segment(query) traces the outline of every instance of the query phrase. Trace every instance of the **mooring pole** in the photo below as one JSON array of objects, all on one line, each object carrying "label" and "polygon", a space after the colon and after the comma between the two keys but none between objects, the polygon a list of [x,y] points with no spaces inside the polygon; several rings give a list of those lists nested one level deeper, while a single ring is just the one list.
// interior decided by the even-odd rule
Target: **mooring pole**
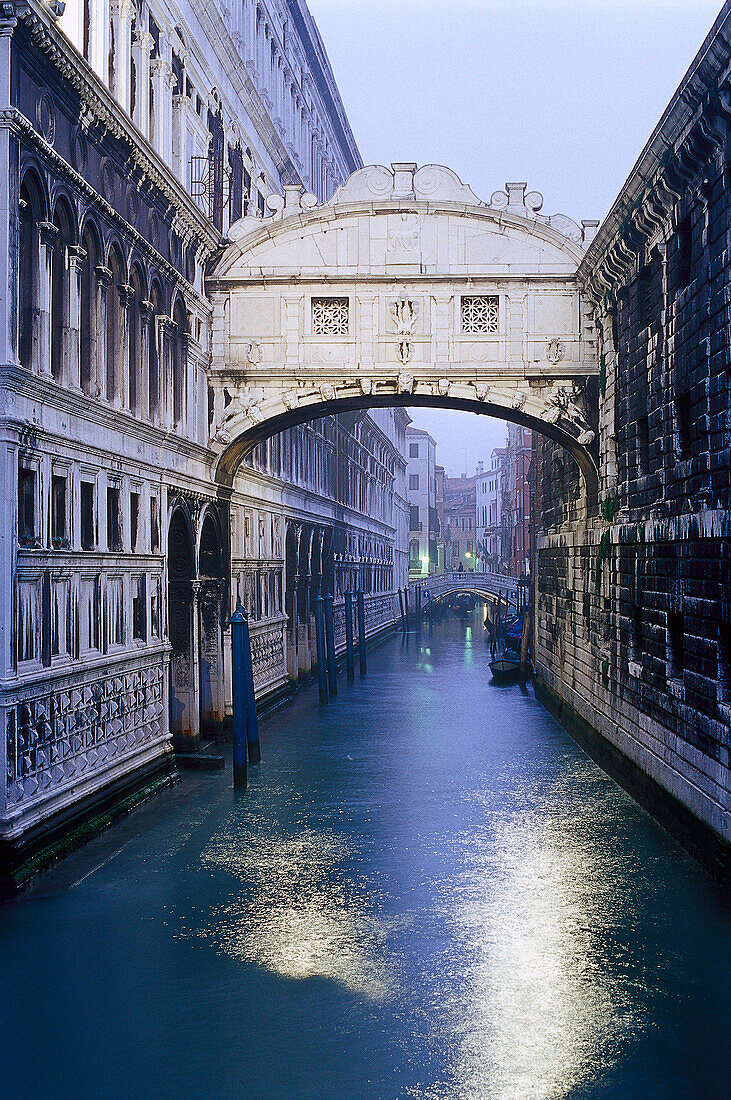
[{"label": "mooring pole", "polygon": [[253,664],[247,612],[242,609],[243,621],[242,629],[243,643],[243,665],[245,701],[246,738],[249,764],[258,764],[261,760],[261,754],[258,730],[258,722],[256,710],[256,702],[253,675]]},{"label": "mooring pole", "polygon": [[346,644],[346,656],[347,678],[350,681],[354,679],[354,653],[353,630],[353,595],[351,591],[345,592],[345,622]]},{"label": "mooring pole", "polygon": [[405,620],[406,628],[408,628],[409,608],[408,587],[405,586],[403,592],[404,590],[404,608]]},{"label": "mooring pole", "polygon": [[402,590],[399,587],[398,591],[399,605],[400,610],[401,626],[402,631],[406,632],[406,623],[404,611],[404,602]]},{"label": "mooring pole", "polygon": [[360,670],[361,674],[365,674],[367,670],[366,647],[366,634],[365,613],[364,594],[361,588],[356,592],[358,620],[359,658]]},{"label": "mooring pole", "polygon": [[529,606],[525,608],[523,619],[520,652],[520,668],[519,672],[520,682],[523,686],[526,680],[527,672],[528,654],[530,642],[532,619],[531,609]]},{"label": "mooring pole", "polygon": [[329,702],[327,679],[326,656],[326,648],[324,626],[323,601],[319,594],[313,602],[315,623],[317,660],[318,668],[319,699],[321,706]]},{"label": "mooring pole", "polygon": [[331,697],[337,697],[337,671],[335,645],[333,595],[328,593],[323,599],[324,607],[328,673],[329,691]]},{"label": "mooring pole", "polygon": [[233,784],[235,789],[245,789],[247,785],[246,705],[245,677],[243,653],[244,642],[243,635],[243,628],[246,621],[244,611],[239,603],[230,619],[232,644],[232,686],[233,708]]}]

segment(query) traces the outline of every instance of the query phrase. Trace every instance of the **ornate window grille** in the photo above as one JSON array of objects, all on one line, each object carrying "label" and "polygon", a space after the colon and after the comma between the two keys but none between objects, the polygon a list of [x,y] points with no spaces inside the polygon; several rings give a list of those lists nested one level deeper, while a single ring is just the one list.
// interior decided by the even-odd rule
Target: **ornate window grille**
[{"label": "ornate window grille", "polygon": [[347,335],[349,331],[349,299],[345,297],[323,297],[312,299],[312,329],[313,335]]},{"label": "ornate window grille", "polygon": [[473,295],[461,297],[462,320],[462,332],[469,334],[492,334],[498,332],[499,322],[499,297],[495,295]]}]

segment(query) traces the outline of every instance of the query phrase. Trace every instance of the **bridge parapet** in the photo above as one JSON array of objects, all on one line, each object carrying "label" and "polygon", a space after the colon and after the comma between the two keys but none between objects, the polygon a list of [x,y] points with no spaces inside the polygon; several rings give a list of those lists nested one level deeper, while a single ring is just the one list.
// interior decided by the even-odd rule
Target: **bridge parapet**
[{"label": "bridge parapet", "polygon": [[465,572],[451,571],[419,579],[410,580],[408,588],[409,593],[413,593],[414,599],[412,606],[416,606],[417,592],[419,593],[418,604],[423,611],[432,602],[450,594],[470,593],[493,602],[507,597],[508,603],[518,606],[520,600],[520,592],[527,587],[513,577],[495,572]]}]

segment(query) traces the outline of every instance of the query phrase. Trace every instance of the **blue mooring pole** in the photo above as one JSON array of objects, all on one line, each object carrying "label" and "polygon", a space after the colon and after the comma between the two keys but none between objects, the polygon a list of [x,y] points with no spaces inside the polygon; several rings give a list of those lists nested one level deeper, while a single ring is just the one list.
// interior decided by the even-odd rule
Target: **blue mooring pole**
[{"label": "blue mooring pole", "polygon": [[327,704],[329,700],[327,679],[326,656],[326,649],[324,627],[323,600],[319,594],[313,602],[315,623],[317,660],[318,668],[319,700],[321,705]]},{"label": "blue mooring pole", "polygon": [[232,643],[232,683],[233,705],[233,784],[235,789],[245,789],[247,785],[246,711],[246,703],[245,674],[243,653],[244,647],[243,627],[246,622],[244,609],[239,604],[230,619]]},{"label": "blue mooring pole", "polygon": [[364,594],[360,588],[356,594],[357,602],[358,624],[359,652],[359,661],[361,674],[365,674],[367,670],[366,647],[366,630],[365,617]]},{"label": "blue mooring pole", "polygon": [[259,739],[255,692],[253,676],[253,665],[247,612],[242,609],[243,623],[242,629],[243,645],[243,664],[245,699],[245,712],[246,738],[249,764],[258,764],[261,760],[261,752]]},{"label": "blue mooring pole", "polygon": [[353,593],[348,590],[345,594],[345,618],[346,652],[347,679],[350,681],[354,679],[354,655],[353,632]]},{"label": "blue mooring pole", "polygon": [[337,697],[337,671],[335,645],[333,595],[328,593],[324,598],[325,631],[327,651],[328,679],[330,697]]}]

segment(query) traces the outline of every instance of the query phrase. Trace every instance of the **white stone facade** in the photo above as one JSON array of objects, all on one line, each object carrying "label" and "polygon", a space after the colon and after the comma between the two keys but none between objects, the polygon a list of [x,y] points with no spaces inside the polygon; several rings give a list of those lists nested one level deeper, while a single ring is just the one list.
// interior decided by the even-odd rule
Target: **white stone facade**
[{"label": "white stone facade", "polygon": [[436,548],[437,542],[437,528],[436,441],[425,431],[410,426],[406,433],[407,481],[407,497],[409,505],[409,574],[412,580],[435,573],[438,565]]},{"label": "white stone facade", "polygon": [[[1,281],[0,347],[3,502],[0,721],[0,842],[12,852],[106,795],[153,775],[170,756],[172,734],[180,747],[196,747],[201,733],[224,722],[230,699],[226,618],[237,597],[249,608],[257,692],[274,696],[309,668],[310,621],[289,630],[287,565],[310,596],[335,558],[365,585],[369,634],[389,625],[396,613],[392,592],[407,576],[403,435],[408,417],[386,409],[331,428],[293,429],[297,466],[286,479],[245,466],[223,494],[216,484],[209,397],[211,314],[203,273],[233,219],[266,212],[264,198],[290,185],[307,186],[325,197],[361,163],[313,22],[301,2],[239,4],[234,15],[214,4],[69,3],[60,21],[41,0],[5,4],[0,19],[0,165],[9,185],[0,204]],[[308,444],[319,450],[332,473],[334,437],[347,471],[358,470],[355,487],[337,475],[330,484],[303,457]],[[209,191],[197,193],[191,171],[206,160]],[[292,568],[294,538],[302,556]]]}]

